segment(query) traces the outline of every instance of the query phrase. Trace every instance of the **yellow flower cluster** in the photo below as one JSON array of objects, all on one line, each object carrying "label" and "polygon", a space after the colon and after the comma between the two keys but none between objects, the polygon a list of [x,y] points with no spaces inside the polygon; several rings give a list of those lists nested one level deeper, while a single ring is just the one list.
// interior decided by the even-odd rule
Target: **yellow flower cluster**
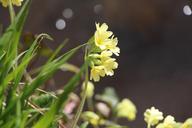
[{"label": "yellow flower cluster", "polygon": [[128,99],[124,99],[119,103],[118,102],[116,110],[117,114],[117,117],[122,117],[126,118],[131,121],[135,120],[137,111],[136,107],[132,101]]},{"label": "yellow flower cluster", "polygon": [[181,128],[192,128],[192,118],[188,119],[182,124]]},{"label": "yellow flower cluster", "polygon": [[[22,0],[11,0],[12,4],[16,6],[21,6],[21,3],[24,1]],[[7,7],[9,4],[9,0],[0,0],[0,1],[4,7]]]},{"label": "yellow flower cluster", "polygon": [[114,71],[112,71],[118,67],[118,63],[117,63],[115,58],[112,58],[113,53],[114,54],[117,56],[119,56],[120,50],[118,46],[117,48],[118,40],[118,39],[114,37],[113,33],[110,31],[108,31],[108,27],[105,23],[101,25],[99,23],[97,24],[96,25],[96,31],[94,37],[94,45],[91,50],[91,52],[89,55],[91,62],[91,68],[90,79],[95,81],[96,82],[100,80],[100,77],[104,77],[105,75],[110,76],[114,75]]},{"label": "yellow flower cluster", "polygon": [[170,115],[166,116],[166,117],[162,123],[159,123],[159,121],[163,120],[163,113],[153,107],[150,108],[152,109],[147,109],[144,114],[145,120],[147,122],[148,126],[147,128],[151,128],[151,126],[155,126],[156,124],[156,128],[192,128],[192,118],[187,119],[184,123],[178,122],[175,121],[174,117]]},{"label": "yellow flower cluster", "polygon": [[164,122],[157,125],[156,128],[175,128],[176,124],[177,124],[173,116],[169,115],[164,119]]},{"label": "yellow flower cluster", "polygon": [[91,111],[87,111],[82,113],[82,117],[84,121],[87,121],[94,126],[97,126],[98,125],[100,121],[100,117],[95,113]]},{"label": "yellow flower cluster", "polygon": [[159,110],[154,107],[151,107],[151,109],[147,109],[144,114],[144,118],[145,116],[144,120],[148,123],[148,128],[149,126],[153,126],[157,124],[159,124],[157,123],[161,120],[163,120],[163,113],[159,111]]}]

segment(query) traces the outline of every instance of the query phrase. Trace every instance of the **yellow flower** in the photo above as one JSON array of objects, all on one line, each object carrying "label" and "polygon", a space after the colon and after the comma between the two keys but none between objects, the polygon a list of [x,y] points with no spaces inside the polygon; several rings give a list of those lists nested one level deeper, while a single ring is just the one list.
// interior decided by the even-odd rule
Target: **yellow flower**
[{"label": "yellow flower", "polygon": [[103,23],[100,27],[100,24],[98,23],[96,23],[96,27],[95,38],[95,42],[96,46],[100,48],[102,50],[106,49],[106,44],[108,43],[109,39],[112,35],[113,33],[111,31],[107,31],[108,29],[108,28],[107,24]]},{"label": "yellow flower", "polygon": [[13,5],[20,6],[22,5],[20,4],[24,1],[22,0],[12,0]]},{"label": "yellow flower", "polygon": [[106,51],[102,51],[100,55],[99,54],[99,58],[102,60],[105,60],[111,57],[112,56],[112,52],[110,51],[104,50]]},{"label": "yellow flower", "polygon": [[[22,0],[11,0],[12,4],[17,6],[21,6],[21,3],[24,1]],[[4,7],[7,7],[9,4],[9,0],[0,0],[0,1]]]},{"label": "yellow flower", "polygon": [[175,128],[175,127],[177,123],[175,121],[174,117],[169,115],[164,119],[164,122],[159,124],[158,124],[156,128]]},{"label": "yellow flower", "polygon": [[100,117],[95,113],[90,111],[87,111],[83,113],[82,116],[83,120],[87,121],[93,125],[96,126],[98,125],[100,121]]},{"label": "yellow flower", "polygon": [[161,112],[157,109],[154,108],[156,107],[151,107],[151,109],[147,109],[144,114],[144,120],[149,124],[147,125],[153,126],[157,124],[159,124],[157,123],[161,120],[163,120],[163,113]]},{"label": "yellow flower", "polygon": [[117,47],[118,41],[118,39],[113,37],[107,42],[109,43],[106,43],[106,49],[111,51],[112,52],[117,56],[119,56],[120,50],[120,49],[121,48]]},{"label": "yellow flower", "polygon": [[[91,98],[93,96],[94,92],[94,86],[92,82],[88,81],[87,86],[86,94],[87,98]],[[83,91],[85,87],[85,82],[84,82],[82,87]]]},{"label": "yellow flower", "polygon": [[192,118],[191,118],[189,119],[188,119],[185,121],[181,127],[182,128],[192,128]]},{"label": "yellow flower", "polygon": [[90,65],[91,69],[90,78],[91,80],[98,81],[100,80],[100,77],[104,77],[105,75],[110,76],[114,75],[114,69],[118,68],[118,64],[116,61],[116,59],[111,57],[114,53],[117,56],[119,56],[120,50],[117,46],[118,42],[117,38],[114,38],[113,33],[110,31],[108,31],[108,27],[107,24],[103,23],[101,26],[99,23],[96,23],[96,31],[94,36],[95,40],[95,44],[94,45],[90,51],[92,51],[89,53]]},{"label": "yellow flower", "polygon": [[117,114],[117,117],[124,117],[131,121],[135,119],[136,117],[137,110],[136,107],[133,103],[133,102],[128,99],[123,99],[119,104],[118,102],[116,110]]},{"label": "yellow flower", "polygon": [[91,69],[90,79],[92,80],[92,79],[96,82],[100,80],[100,75],[102,77],[106,76],[105,75],[104,67],[102,66],[93,66]]},{"label": "yellow flower", "polygon": [[102,64],[104,67],[105,74],[109,76],[113,76],[114,75],[114,71],[113,70],[118,68],[118,63],[114,61],[116,61],[116,59],[112,58],[107,58],[109,59],[105,59],[103,60],[101,59]]}]

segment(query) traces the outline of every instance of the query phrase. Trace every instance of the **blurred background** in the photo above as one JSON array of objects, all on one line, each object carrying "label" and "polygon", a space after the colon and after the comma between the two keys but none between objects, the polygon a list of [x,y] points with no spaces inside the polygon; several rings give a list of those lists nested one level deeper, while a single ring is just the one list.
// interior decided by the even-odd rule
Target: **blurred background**
[{"label": "blurred background", "polygon": [[[97,86],[97,92],[100,92],[106,86],[111,86],[116,89],[121,98],[126,97],[130,98],[137,106],[138,112],[136,121],[128,123],[131,126],[140,128],[144,127],[143,115],[144,109],[154,106],[158,108],[165,113],[165,115],[171,114],[176,117],[176,121],[183,121],[188,117],[192,116],[192,32],[192,12],[190,8],[192,4],[192,2],[185,0],[33,0],[30,13],[25,26],[24,32],[38,34],[44,32],[46,32],[54,38],[54,42],[46,42],[46,45],[54,49],[66,38],[71,39],[64,50],[74,47],[85,42],[94,34],[95,28],[95,22],[106,23],[110,26],[110,30],[113,31],[118,38],[121,51],[120,57],[118,57],[119,68],[116,71],[114,77],[110,78],[104,78]],[[70,75],[65,75],[61,72],[58,72],[55,77],[57,87],[53,86],[49,88],[53,89],[60,88]],[[9,18],[8,11],[4,8],[0,7],[0,20],[5,27],[9,24]],[[82,62],[82,53],[80,53],[71,61],[76,65],[80,65]]]}]

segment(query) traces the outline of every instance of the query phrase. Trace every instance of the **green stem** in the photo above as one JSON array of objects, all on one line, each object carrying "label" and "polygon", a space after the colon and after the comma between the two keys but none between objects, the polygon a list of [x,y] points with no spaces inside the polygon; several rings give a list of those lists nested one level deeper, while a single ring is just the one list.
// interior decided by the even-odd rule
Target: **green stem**
[{"label": "green stem", "polygon": [[15,13],[11,0],[9,0],[9,11],[11,22],[12,24],[14,22],[15,14]]},{"label": "green stem", "polygon": [[151,128],[151,126],[149,122],[147,125],[147,128]]},{"label": "green stem", "polygon": [[[75,118],[71,128],[76,128],[78,122],[80,117],[83,110],[84,105],[86,100],[86,96],[88,81],[88,66],[86,67],[85,76],[85,87],[82,93],[82,99],[78,108],[77,112],[75,116]],[[86,62],[87,56],[87,48],[84,49],[86,49],[85,52],[85,58],[84,58]]]},{"label": "green stem", "polygon": [[87,98],[87,102],[89,111],[94,111],[94,109],[92,97],[91,98]]}]

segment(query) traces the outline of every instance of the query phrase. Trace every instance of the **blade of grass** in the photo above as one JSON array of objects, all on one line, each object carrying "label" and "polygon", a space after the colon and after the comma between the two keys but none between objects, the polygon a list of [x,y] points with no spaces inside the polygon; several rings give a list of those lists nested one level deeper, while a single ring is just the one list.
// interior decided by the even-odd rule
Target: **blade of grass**
[{"label": "blade of grass", "polygon": [[85,61],[85,63],[81,68],[79,72],[74,76],[73,76],[67,84],[68,85],[65,85],[63,90],[64,90],[63,92],[59,97],[57,101],[53,104],[52,105],[49,111],[37,122],[33,128],[48,128],[51,124],[54,119],[55,119],[55,115],[58,113],[62,106],[68,98],[69,94],[74,90],[78,83],[81,78],[81,76],[85,69],[86,66],[87,68],[87,64]]}]

